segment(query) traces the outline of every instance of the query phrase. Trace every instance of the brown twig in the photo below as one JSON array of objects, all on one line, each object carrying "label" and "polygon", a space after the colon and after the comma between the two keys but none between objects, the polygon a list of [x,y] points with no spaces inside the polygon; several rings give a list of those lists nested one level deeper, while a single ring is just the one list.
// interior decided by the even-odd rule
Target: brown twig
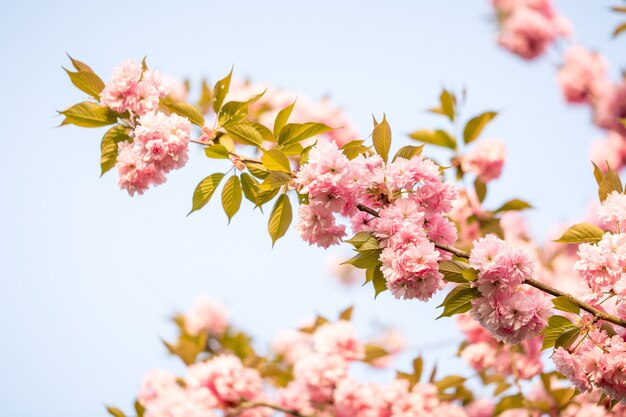
[{"label": "brown twig", "polygon": [[296,410],[291,410],[284,407],[278,405],[265,402],[255,401],[243,401],[238,407],[225,414],[231,416],[236,416],[246,409],[256,407],[264,407],[268,408],[294,416],[299,417],[317,417],[315,416],[302,413]]}]

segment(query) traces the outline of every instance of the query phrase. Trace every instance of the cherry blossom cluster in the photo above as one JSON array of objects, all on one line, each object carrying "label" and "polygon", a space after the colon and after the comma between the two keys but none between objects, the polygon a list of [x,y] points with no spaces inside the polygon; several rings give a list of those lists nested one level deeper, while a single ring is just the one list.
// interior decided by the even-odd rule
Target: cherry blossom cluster
[{"label": "cherry blossom cluster", "polygon": [[594,303],[602,302],[605,309],[626,319],[626,257],[626,234],[622,233],[626,224],[626,195],[614,191],[609,194],[598,208],[597,213],[599,223],[608,229],[615,232],[606,232],[597,243],[584,243],[579,245],[577,254],[579,259],[574,265],[574,271],[579,275],[586,287],[581,292],[582,297]]},{"label": "cherry blossom cluster", "polygon": [[[258,360],[250,362],[224,350],[189,364],[182,377],[166,370],[154,370],[147,373],[138,392],[137,400],[142,409],[142,417],[211,417],[221,415],[252,417],[268,417],[277,411],[298,416],[381,417],[398,417],[407,415],[464,417],[469,416],[461,406],[439,399],[439,389],[432,383],[412,383],[406,379],[396,379],[384,384],[369,382],[363,383],[350,375],[351,363],[366,360],[366,344],[358,338],[349,320],[341,319],[335,322],[317,323],[308,330],[282,331],[272,344],[273,364],[284,362],[286,370],[291,370],[288,382],[277,386],[254,365]],[[224,332],[228,313],[223,305],[203,297],[198,299],[182,317],[184,331],[205,332],[215,335]],[[397,334],[389,344],[398,346]]]},{"label": "cherry blossom cluster", "polygon": [[132,118],[144,115],[149,112],[157,111],[159,107],[159,99],[167,96],[169,92],[169,86],[161,74],[157,71],[142,68],[142,65],[132,60],[128,60],[123,62],[114,68],[111,80],[106,84],[100,95],[100,100],[101,104],[106,106],[118,113],[124,113],[128,111]]},{"label": "cherry blossom cluster", "polygon": [[463,314],[456,317],[459,329],[464,333],[466,343],[460,348],[460,356],[465,362],[478,372],[493,371],[498,375],[511,376],[521,379],[530,379],[543,372],[543,364],[541,358],[541,348],[542,342],[541,337],[535,337],[524,340],[517,346],[499,342],[483,327],[473,320],[469,314]]},{"label": "cherry blossom cluster", "polygon": [[476,175],[481,182],[487,183],[500,177],[506,158],[505,146],[501,141],[494,139],[486,139],[478,142],[476,146],[460,158],[461,168],[466,172],[470,172]]},{"label": "cherry blossom cluster", "polygon": [[133,142],[122,142],[118,144],[119,151],[116,164],[119,175],[119,184],[121,188],[127,190],[130,195],[141,194],[152,185],[157,185],[166,181],[166,174],[172,170],[182,168],[188,160],[188,147],[192,126],[188,119],[174,113],[167,115],[162,112],[149,112],[139,117],[135,128],[132,134]]},{"label": "cherry blossom cluster", "polygon": [[[308,162],[297,172],[295,183],[299,192],[308,195],[308,204],[300,205],[297,228],[305,241],[323,247],[338,244],[346,234],[346,226],[337,222],[336,215],[350,220],[353,232],[369,231],[378,239],[381,250],[382,272],[392,293],[398,298],[428,300],[437,289],[443,288],[442,276],[438,271],[438,260],[449,258],[449,254],[437,250],[433,242],[448,244],[454,243],[457,238],[456,227],[444,215],[449,212],[456,197],[456,189],[453,184],[442,180],[438,166],[431,161],[420,156],[414,156],[410,159],[399,157],[392,162],[385,163],[379,155],[360,155],[350,161],[334,143],[321,140],[310,150]],[[378,217],[357,209],[359,204],[378,210]]]},{"label": "cherry blossom cluster", "polygon": [[500,25],[500,30],[497,41],[503,47],[522,58],[530,60],[538,57],[544,53],[548,47],[560,37],[568,37],[571,33],[569,21],[557,13],[550,0],[492,0],[493,6],[497,12]]},{"label": "cherry blossom cluster", "polygon": [[600,389],[611,398],[626,405],[626,343],[620,335],[609,336],[605,330],[592,327],[589,331],[583,334],[570,350],[560,347],[556,349],[552,357],[558,371],[568,378],[582,392],[588,392],[595,388]]},{"label": "cherry blossom cluster", "polygon": [[141,194],[152,185],[157,185],[166,181],[166,174],[172,170],[180,168],[186,164],[188,157],[188,145],[191,133],[191,124],[188,119],[173,113],[169,115],[159,111],[160,99],[166,97],[170,90],[162,75],[157,71],[146,69],[136,62],[130,60],[123,62],[113,70],[112,78],[104,87],[100,95],[101,103],[117,113],[129,113],[128,120],[131,140],[117,143],[118,154],[116,164],[119,176],[119,184],[121,188],[127,190],[130,195]]},{"label": "cherry blossom cluster", "polygon": [[[151,417],[216,416],[216,410],[225,410],[230,413],[246,401],[263,401],[265,397],[262,378],[256,369],[245,367],[238,357],[228,354],[212,357],[209,361],[190,365],[184,378],[179,378],[173,373],[163,370],[153,371],[147,374],[138,395],[138,401],[145,409],[144,417]],[[273,413],[269,408],[253,407],[236,415],[243,415],[247,417],[268,417]]]},{"label": "cherry blossom cluster", "polygon": [[547,325],[547,318],[551,314],[552,306],[548,298],[542,293],[530,287],[522,285],[527,278],[531,278],[534,270],[533,262],[530,257],[525,251],[508,245],[493,234],[489,234],[475,242],[470,257],[470,265],[478,271],[478,278],[472,283],[479,291],[481,296],[472,301],[473,307],[471,311],[472,317],[478,321],[499,341],[515,344],[535,336]]}]

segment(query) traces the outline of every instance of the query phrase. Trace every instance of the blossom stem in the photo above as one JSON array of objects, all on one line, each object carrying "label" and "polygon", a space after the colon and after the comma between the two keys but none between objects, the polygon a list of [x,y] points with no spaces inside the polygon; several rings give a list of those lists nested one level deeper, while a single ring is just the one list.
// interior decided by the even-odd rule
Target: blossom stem
[{"label": "blossom stem", "polygon": [[[524,283],[556,297],[562,296],[570,300],[581,308],[597,318],[614,324],[626,328],[626,320],[620,318],[609,314],[602,311],[589,304],[582,301],[569,294],[554,288],[537,280],[530,278],[526,278]],[[451,246],[433,242],[436,248],[443,250],[461,258],[469,259],[471,253]],[[357,204],[356,206],[358,210],[368,213],[375,217],[380,217],[377,211],[362,204]]]},{"label": "blossom stem", "polygon": [[239,407],[228,414],[235,416],[244,410],[248,408],[259,407],[264,407],[272,409],[290,415],[297,417],[317,417],[313,415],[304,414],[296,410],[292,410],[275,404],[259,401],[246,401],[241,403]]}]

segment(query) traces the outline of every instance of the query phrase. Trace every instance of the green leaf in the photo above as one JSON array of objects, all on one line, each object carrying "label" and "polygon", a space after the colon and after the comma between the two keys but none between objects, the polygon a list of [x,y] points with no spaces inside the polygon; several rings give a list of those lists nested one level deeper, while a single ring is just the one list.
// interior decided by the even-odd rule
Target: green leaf
[{"label": "green leaf", "polygon": [[612,337],[616,335],[617,334],[613,327],[609,323],[605,322],[600,326],[600,329],[606,332],[609,337]]},{"label": "green leaf", "polygon": [[390,147],[391,147],[392,135],[390,127],[386,119],[386,115],[384,115],[382,121],[375,127],[373,131],[372,136],[374,147],[376,151],[382,158],[386,162],[388,159]]},{"label": "green leaf", "polygon": [[212,95],[212,91],[205,79],[202,79],[201,86],[201,94],[199,99],[197,103],[198,107],[200,108],[202,113],[207,113],[210,108],[213,99]]},{"label": "green leaf", "polygon": [[354,140],[343,145],[341,149],[344,155],[350,160],[354,159],[361,154],[368,152],[370,148],[362,144],[366,141],[360,140]]},{"label": "green leaf", "polygon": [[442,392],[449,388],[462,386],[466,380],[466,378],[460,376],[454,375],[449,375],[436,382],[435,385],[438,388],[439,392]]},{"label": "green leaf", "polygon": [[117,144],[120,142],[132,140],[128,134],[128,128],[121,125],[115,125],[104,134],[101,143],[101,157],[100,161],[101,171],[101,175],[102,175],[114,167],[116,163],[118,152]]},{"label": "green leaf", "polygon": [[225,98],[228,93],[233,71],[232,67],[231,70],[227,76],[215,84],[214,89],[212,94],[214,99],[213,104],[213,109],[216,114],[219,114],[220,111]]},{"label": "green leaf", "polygon": [[339,316],[339,319],[342,320],[350,321],[351,319],[354,307],[352,305],[341,312]]},{"label": "green leaf", "polygon": [[278,145],[285,146],[328,132],[334,129],[324,124],[320,123],[308,122],[310,123],[296,124],[288,123],[281,130],[278,139]]},{"label": "green leaf", "polygon": [[559,296],[552,299],[553,304],[555,309],[576,314],[580,314],[580,307],[574,302],[567,297],[563,296]]},{"label": "green leaf", "polygon": [[396,160],[397,158],[401,157],[408,160],[412,159],[414,156],[418,156],[422,154],[422,152],[424,145],[416,146],[408,145],[403,147],[398,150],[393,158],[392,162]]},{"label": "green leaf", "polygon": [[468,268],[462,272],[462,274],[464,278],[467,282],[473,282],[477,280],[478,276],[478,270],[477,270],[473,268]]},{"label": "green leaf", "polygon": [[609,194],[615,191],[622,194],[623,190],[621,181],[619,176],[616,172],[612,170],[610,166],[607,163],[607,172],[599,186],[598,194],[601,202],[603,202]]},{"label": "green leaf", "polygon": [[227,159],[231,156],[228,150],[224,145],[219,144],[215,144],[204,148],[204,151],[207,157],[214,159]]},{"label": "green leaf", "polygon": [[569,349],[578,338],[580,336],[581,330],[580,328],[569,328],[561,333],[557,338],[555,342],[554,348],[562,347],[565,349]]},{"label": "green leaf", "polygon": [[594,170],[593,172],[598,186],[600,185],[604,177],[604,174],[594,162],[592,162],[593,168],[594,166]]},{"label": "green leaf", "polygon": [[449,282],[462,283],[468,283],[463,274],[470,266],[464,263],[458,261],[450,260],[451,261],[445,260],[440,262],[439,263],[439,270],[444,276],[444,280]]},{"label": "green leaf", "polygon": [[365,355],[363,362],[372,364],[371,363],[378,359],[388,356],[389,354],[384,348],[378,345],[370,343],[366,343],[364,347]]},{"label": "green leaf", "polygon": [[569,387],[567,388],[559,388],[552,391],[550,393],[556,402],[559,407],[563,407],[573,398],[576,393],[576,389],[573,387]]},{"label": "green leaf", "polygon": [[440,99],[441,109],[442,113],[448,117],[450,121],[454,121],[455,117],[455,109],[456,99],[453,94],[448,91],[444,89],[440,95]]},{"label": "green leaf", "polygon": [[350,244],[354,246],[356,248],[354,249],[359,249],[366,242],[372,239],[373,237],[371,233],[371,232],[362,231],[357,233],[350,239],[343,241]]},{"label": "green leaf", "polygon": [[118,114],[112,111],[108,107],[92,102],[81,102],[65,110],[58,112],[66,117],[61,124],[62,125],[73,124],[82,127],[100,127],[110,125],[116,123],[117,121]]},{"label": "green leaf", "polygon": [[308,163],[308,155],[310,151],[314,145],[307,146],[309,147],[304,148],[300,154],[300,156],[299,161],[300,165],[304,165]]},{"label": "green leaf", "polygon": [[273,189],[277,189],[289,183],[292,179],[291,175],[287,173],[280,171],[271,171],[268,176],[267,175],[263,182],[259,187],[259,190],[263,191],[267,191]]},{"label": "green leaf", "polygon": [[464,142],[468,144],[478,138],[482,131],[488,123],[496,117],[498,113],[496,112],[486,112],[476,116],[468,121],[464,129],[463,136],[464,134]]},{"label": "green leaf", "polygon": [[413,375],[418,382],[421,378],[423,371],[423,360],[420,356],[413,360],[413,371],[414,369]]},{"label": "green leaf", "polygon": [[218,121],[219,125],[226,128],[231,125],[238,124],[246,121],[248,114],[249,102],[230,101],[223,105],[218,117]]},{"label": "green leaf", "polygon": [[499,401],[495,408],[494,413],[496,416],[507,410],[512,409],[523,408],[523,398],[521,394],[516,394],[510,396],[504,397]]},{"label": "green leaf", "polygon": [[292,207],[289,198],[287,194],[282,194],[277,200],[271,212],[268,224],[268,230],[272,240],[272,246],[274,246],[275,242],[286,233],[292,220]]},{"label": "green leaf", "polygon": [[626,31],[626,23],[622,23],[615,28],[612,34],[613,37],[616,37],[625,31]]},{"label": "green leaf", "polygon": [[126,417],[123,411],[122,411],[118,408],[110,406],[106,406],[106,409],[109,414],[115,417]]},{"label": "green leaf", "polygon": [[261,147],[266,137],[267,132],[271,133],[268,129],[257,123],[246,122],[238,124],[232,125],[226,127],[227,133],[236,141],[246,145]]},{"label": "green leaf", "polygon": [[69,77],[71,81],[77,88],[93,97],[95,99],[99,101],[100,99],[100,94],[103,89],[105,85],[103,81],[96,74],[92,72],[72,72],[64,68]]},{"label": "green leaf", "polygon": [[93,70],[86,64],[80,61],[75,59],[68,54],[67,55],[72,63],[72,64],[77,71],[82,72],[89,72],[93,73]]},{"label": "green leaf", "polygon": [[134,407],[137,415],[137,417],[143,417],[145,412],[145,408],[137,399],[134,403]]},{"label": "green leaf", "polygon": [[579,223],[568,228],[559,239],[553,241],[559,243],[581,243],[585,242],[590,243],[595,243],[600,241],[605,232],[596,225],[589,223]]},{"label": "green leaf", "polygon": [[494,396],[496,396],[504,392],[509,389],[512,385],[508,383],[504,382],[497,385],[494,391]]},{"label": "green leaf", "polygon": [[198,109],[198,108],[190,104],[182,102],[176,102],[168,98],[164,98],[166,99],[161,99],[161,105],[166,108],[169,112],[174,113],[187,118],[192,123],[200,127],[204,127],[205,122],[204,118]]},{"label": "green leaf", "polygon": [[[248,115],[249,105],[259,100],[264,95],[267,90],[264,91],[245,101],[230,101],[224,104],[218,116],[218,123],[223,127],[227,127],[231,125],[237,124],[245,121]],[[273,137],[270,131],[269,135],[273,141]]]},{"label": "green leaf", "polygon": [[245,197],[250,201],[256,204],[257,197],[258,191],[258,182],[250,174],[246,173],[241,173],[241,180],[242,190]]},{"label": "green leaf", "polygon": [[261,163],[249,161],[246,160],[244,163],[245,165],[253,176],[257,178],[262,179],[266,178],[269,174],[269,171],[265,169],[265,168]]},{"label": "green leaf", "polygon": [[457,146],[456,140],[448,133],[442,130],[418,130],[409,134],[410,138],[426,143],[444,147],[454,150]]},{"label": "green leaf", "polygon": [[197,186],[194,192],[192,202],[192,208],[188,214],[188,215],[195,211],[200,209],[208,203],[225,174],[221,173],[215,173],[208,176],[201,181]]},{"label": "green leaf", "polygon": [[487,187],[485,183],[476,178],[474,182],[474,186],[479,202],[483,202],[487,194]]},{"label": "green leaf", "polygon": [[387,290],[387,283],[382,272],[380,268],[381,266],[380,261],[373,270],[372,281],[375,291],[375,299],[381,293]]},{"label": "green leaf", "polygon": [[280,189],[278,188],[272,188],[274,189],[264,190],[259,189],[258,193],[257,194],[255,203],[257,207],[261,207],[266,203],[272,200],[278,193]]},{"label": "green leaf", "polygon": [[282,130],[285,125],[286,125],[294,107],[296,102],[294,101],[292,104],[282,109],[277,115],[274,124],[273,131],[274,137],[279,138]]},{"label": "green leaf", "polygon": [[444,311],[442,313],[437,319],[444,317],[449,317],[456,314],[460,314],[469,311],[472,306],[472,301],[480,295],[478,289],[469,287],[469,284],[460,284],[451,290],[439,307],[444,307]]},{"label": "green leaf", "polygon": [[548,325],[540,332],[544,337],[542,347],[541,349],[543,350],[554,346],[557,339],[565,330],[571,329],[576,327],[570,320],[565,317],[558,315],[554,315],[548,318]]},{"label": "green leaf", "polygon": [[281,150],[277,149],[272,149],[263,153],[262,160],[263,164],[268,170],[273,171],[281,171],[287,173],[291,173],[291,169],[289,161],[287,157]]},{"label": "green leaf", "polygon": [[520,211],[532,208],[532,206],[527,202],[520,199],[511,199],[494,211],[496,213],[507,211]]},{"label": "green leaf", "polygon": [[229,223],[233,216],[236,214],[240,207],[242,199],[242,187],[239,179],[236,175],[232,175],[226,182],[222,190],[222,203],[224,211],[228,218]]}]

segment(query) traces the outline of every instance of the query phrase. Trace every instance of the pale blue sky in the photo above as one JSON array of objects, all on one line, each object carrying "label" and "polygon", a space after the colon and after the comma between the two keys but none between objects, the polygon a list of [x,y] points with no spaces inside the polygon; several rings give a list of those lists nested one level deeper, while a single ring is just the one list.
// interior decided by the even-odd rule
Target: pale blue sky
[{"label": "pale blue sky", "polygon": [[[168,183],[134,199],[117,189],[114,173],[99,179],[99,140],[103,131],[71,127],[59,128],[55,111],[82,99],[62,70],[68,52],[91,65],[105,79],[121,60],[148,56],[150,65],[168,74],[198,80],[201,75],[223,76],[234,63],[238,77],[248,76],[315,97],[330,94],[365,133],[370,127],[371,115],[386,112],[399,146],[407,141],[401,133],[442,124],[421,110],[434,104],[440,86],[469,89],[469,114],[491,109],[503,111],[485,133],[505,140],[511,160],[489,196],[493,205],[513,196],[528,199],[538,208],[528,215],[536,235],[544,236],[549,225],[580,215],[595,192],[587,155],[590,140],[602,134],[590,125],[588,111],[564,106],[554,81],[555,55],[529,65],[496,48],[487,0],[363,1],[130,2],[126,1],[84,2],[59,0],[54,2],[7,2],[0,17],[0,82],[4,164],[0,164],[0,179],[4,197],[0,212],[0,381],[3,415],[15,417],[46,416],[65,417],[104,416],[103,402],[128,408],[144,371],[157,367],[179,368],[176,361],[167,357],[158,339],[173,332],[165,318],[177,309],[185,308],[197,293],[206,293],[229,304],[236,323],[250,330],[264,343],[280,328],[294,325],[317,310],[330,316],[356,301],[356,317],[362,334],[368,334],[372,321],[400,323],[412,342],[450,373],[459,364],[450,360],[456,347],[451,344],[432,349],[432,343],[454,336],[452,320],[433,321],[435,304],[395,301],[386,293],[373,302],[371,287],[344,292],[326,276],[326,252],[306,246],[292,230],[272,251],[264,217],[246,205],[229,226],[217,203],[187,218],[194,185],[211,171],[210,163],[195,149],[185,170],[171,174]],[[613,41],[608,36],[617,19],[607,11],[611,1],[570,0],[557,2],[563,13],[572,19],[579,40],[585,45],[601,49],[612,61],[612,74],[616,77],[625,39]]]}]

